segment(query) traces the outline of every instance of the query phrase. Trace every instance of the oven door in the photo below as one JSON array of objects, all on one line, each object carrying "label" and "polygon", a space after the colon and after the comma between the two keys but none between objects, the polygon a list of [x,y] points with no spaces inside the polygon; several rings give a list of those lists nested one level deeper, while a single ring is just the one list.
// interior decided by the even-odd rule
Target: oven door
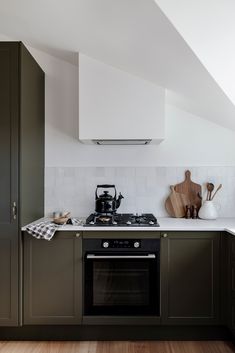
[{"label": "oven door", "polygon": [[84,297],[84,314],[87,315],[139,315],[159,315],[159,262],[158,253],[138,254],[128,253],[102,254],[100,253],[94,254],[86,253],[85,260],[84,286],[85,290]]}]

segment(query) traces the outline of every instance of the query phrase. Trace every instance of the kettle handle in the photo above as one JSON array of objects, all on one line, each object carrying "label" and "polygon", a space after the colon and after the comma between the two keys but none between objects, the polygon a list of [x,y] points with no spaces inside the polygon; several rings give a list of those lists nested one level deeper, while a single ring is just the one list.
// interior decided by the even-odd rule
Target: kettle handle
[{"label": "kettle handle", "polygon": [[103,185],[97,185],[96,191],[95,194],[96,199],[98,199],[98,188],[113,188],[115,189],[115,193],[114,197],[116,200],[116,189],[115,185],[105,184],[101,184]]}]

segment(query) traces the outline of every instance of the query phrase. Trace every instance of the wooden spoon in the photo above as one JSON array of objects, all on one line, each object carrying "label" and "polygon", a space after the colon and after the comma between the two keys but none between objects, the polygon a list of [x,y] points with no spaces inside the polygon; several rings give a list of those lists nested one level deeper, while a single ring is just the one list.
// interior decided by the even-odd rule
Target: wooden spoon
[{"label": "wooden spoon", "polygon": [[212,200],[213,200],[217,192],[222,188],[222,184],[220,184],[214,193],[214,194],[211,199]]},{"label": "wooden spoon", "polygon": [[211,196],[214,189],[214,184],[213,183],[209,183],[210,192],[209,199],[210,200],[211,200]]},{"label": "wooden spoon", "polygon": [[207,196],[207,200],[211,200],[211,194],[214,189],[214,184],[212,183],[207,183],[207,192],[208,190]]}]

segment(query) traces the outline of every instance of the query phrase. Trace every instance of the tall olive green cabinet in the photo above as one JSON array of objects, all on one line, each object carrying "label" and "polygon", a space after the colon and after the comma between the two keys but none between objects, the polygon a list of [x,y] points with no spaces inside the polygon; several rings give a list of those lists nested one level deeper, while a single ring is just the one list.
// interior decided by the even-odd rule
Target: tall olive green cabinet
[{"label": "tall olive green cabinet", "polygon": [[44,72],[21,42],[0,42],[0,326],[16,326],[20,324],[21,318],[21,309],[20,305],[21,299],[19,286],[21,273],[21,251],[20,228],[29,222],[44,215]]}]

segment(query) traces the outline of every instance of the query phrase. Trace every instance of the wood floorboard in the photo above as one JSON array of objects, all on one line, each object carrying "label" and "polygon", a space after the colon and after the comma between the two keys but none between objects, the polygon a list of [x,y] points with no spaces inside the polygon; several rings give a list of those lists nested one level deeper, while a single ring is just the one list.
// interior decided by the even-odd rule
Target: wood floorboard
[{"label": "wood floorboard", "polygon": [[47,341],[0,341],[0,353],[235,353],[235,347],[231,342],[223,341],[122,341],[70,341],[63,342]]}]

